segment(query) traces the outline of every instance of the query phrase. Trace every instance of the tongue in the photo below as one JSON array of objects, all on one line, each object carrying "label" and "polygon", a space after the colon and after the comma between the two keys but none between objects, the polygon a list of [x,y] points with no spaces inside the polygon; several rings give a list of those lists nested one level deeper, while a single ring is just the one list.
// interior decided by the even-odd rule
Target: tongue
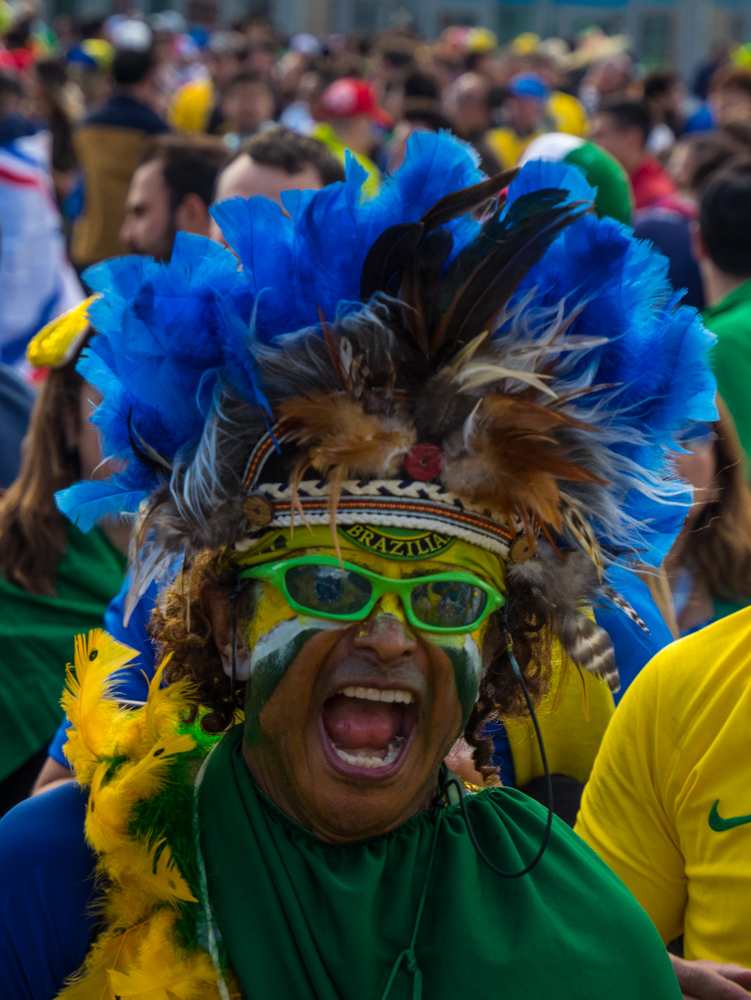
[{"label": "tongue", "polygon": [[323,722],[329,736],[334,745],[343,750],[371,749],[376,750],[386,749],[396,736],[401,732],[403,720],[403,705],[393,703],[377,702],[337,695],[326,702],[323,709]]}]

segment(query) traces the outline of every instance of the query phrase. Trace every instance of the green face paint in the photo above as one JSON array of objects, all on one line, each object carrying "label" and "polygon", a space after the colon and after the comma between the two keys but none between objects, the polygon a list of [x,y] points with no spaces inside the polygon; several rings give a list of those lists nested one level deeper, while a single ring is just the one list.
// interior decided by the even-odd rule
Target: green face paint
[{"label": "green face paint", "polygon": [[479,646],[474,637],[475,634],[440,636],[432,633],[430,641],[441,648],[447,655],[453,667],[456,688],[462,711],[462,729],[465,727],[477,699],[482,671],[482,660]]},{"label": "green face paint", "polygon": [[251,675],[246,697],[244,734],[246,744],[256,746],[260,735],[260,714],[287,670],[309,640],[326,629],[326,625],[306,619],[294,619],[280,623],[258,641],[251,654]]}]

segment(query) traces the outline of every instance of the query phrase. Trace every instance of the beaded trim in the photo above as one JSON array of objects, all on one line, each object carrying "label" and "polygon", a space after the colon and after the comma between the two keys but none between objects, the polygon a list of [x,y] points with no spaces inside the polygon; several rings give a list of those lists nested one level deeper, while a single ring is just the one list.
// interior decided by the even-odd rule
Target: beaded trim
[{"label": "beaded trim", "polygon": [[[337,521],[342,524],[369,523],[395,527],[416,528],[447,532],[504,557],[508,555],[509,547],[518,532],[482,514],[466,509],[460,500],[439,484],[410,481],[371,480],[358,482],[344,482],[337,506]],[[273,508],[273,517],[265,528],[296,526],[304,524],[298,510],[292,510],[292,491],[287,483],[260,485],[252,494],[266,499]],[[303,481],[298,489],[298,502],[310,524],[328,524],[330,520],[329,509],[330,483]],[[256,535],[241,540],[235,547],[241,551],[254,543]]]}]

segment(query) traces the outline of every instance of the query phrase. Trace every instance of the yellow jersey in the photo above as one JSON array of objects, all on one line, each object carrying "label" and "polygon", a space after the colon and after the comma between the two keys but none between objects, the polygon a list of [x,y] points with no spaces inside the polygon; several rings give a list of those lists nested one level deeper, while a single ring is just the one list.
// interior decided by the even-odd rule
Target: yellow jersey
[{"label": "yellow jersey", "polygon": [[536,138],[551,131],[560,132],[582,137],[588,136],[589,128],[588,119],[584,107],[578,99],[562,91],[554,91],[549,97],[546,108],[546,114],[549,121],[546,127],[541,127],[529,135],[521,136],[512,128],[507,126],[490,129],[485,136],[485,140],[503,168],[507,169],[517,164],[528,147]]},{"label": "yellow jersey", "polygon": [[642,670],[625,695],[607,731],[584,795],[575,829],[623,881],[651,917],[665,943],[683,932],[685,957],[751,965],[751,608],[746,608],[666,647]]}]

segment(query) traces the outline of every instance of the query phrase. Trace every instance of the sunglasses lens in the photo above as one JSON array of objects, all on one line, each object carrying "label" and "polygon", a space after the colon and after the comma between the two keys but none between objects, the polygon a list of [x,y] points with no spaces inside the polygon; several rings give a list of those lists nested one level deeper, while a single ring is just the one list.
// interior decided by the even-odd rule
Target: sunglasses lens
[{"label": "sunglasses lens", "polygon": [[450,580],[426,583],[416,586],[411,593],[411,605],[416,618],[427,626],[437,628],[465,628],[474,624],[482,615],[487,605],[488,597],[483,590],[467,582]]},{"label": "sunglasses lens", "polygon": [[368,579],[353,571],[343,570],[338,566],[318,565],[300,565],[291,567],[286,571],[285,580],[289,594],[299,605],[320,615],[343,616],[355,614],[366,606],[372,595],[372,585]]}]

